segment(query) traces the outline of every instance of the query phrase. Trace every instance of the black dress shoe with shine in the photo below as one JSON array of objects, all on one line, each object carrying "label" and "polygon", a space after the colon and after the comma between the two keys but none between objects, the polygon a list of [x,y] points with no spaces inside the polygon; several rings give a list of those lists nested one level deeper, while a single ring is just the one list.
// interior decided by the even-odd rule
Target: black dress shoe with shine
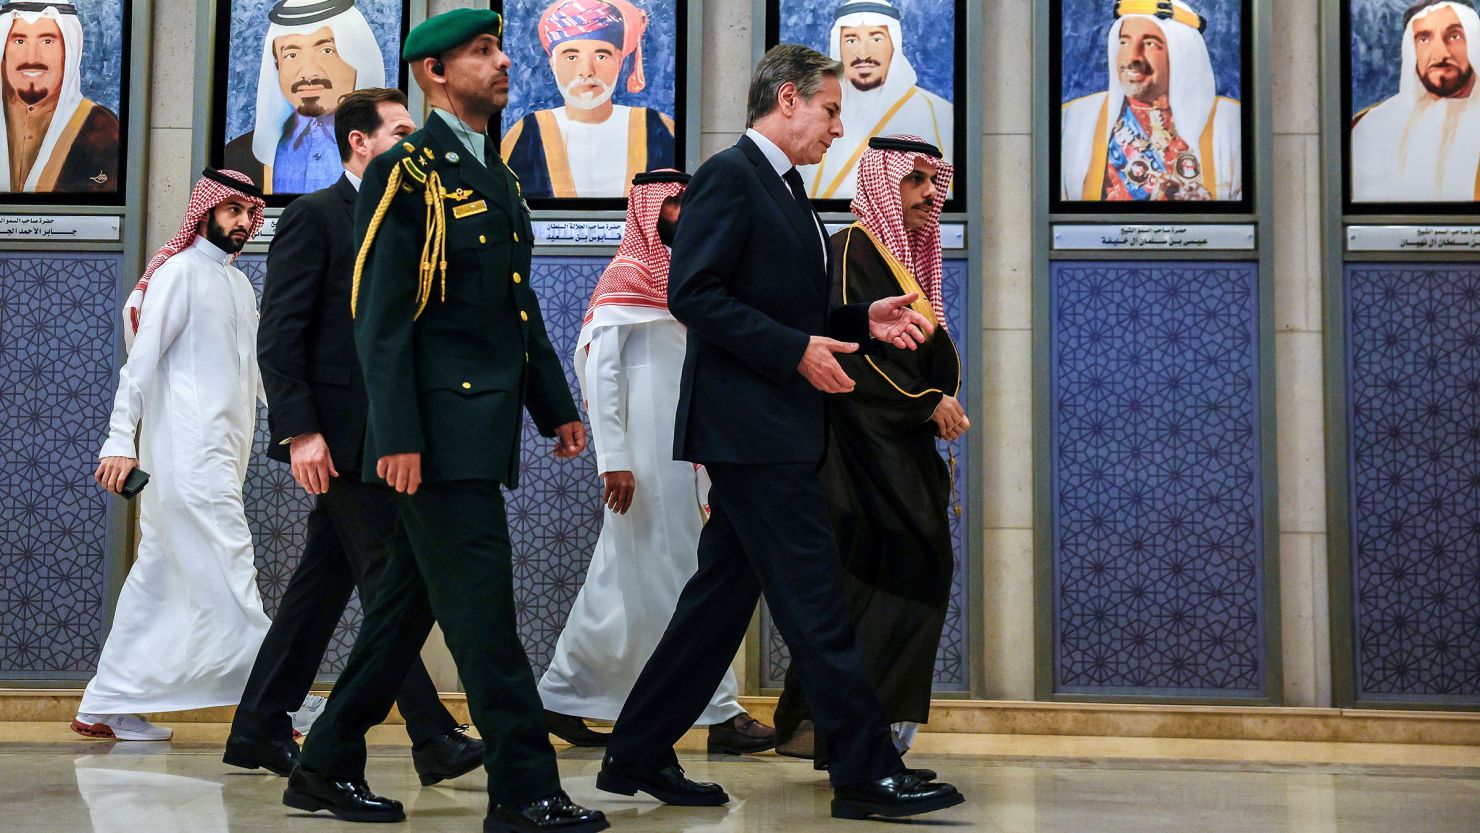
[{"label": "black dress shoe with shine", "polygon": [[722,787],[715,783],[696,782],[686,778],[683,769],[675,763],[655,770],[648,770],[625,766],[614,760],[608,754],[597,777],[596,786],[602,791],[629,796],[643,792],[666,804],[684,806],[718,806],[728,803],[729,797]]},{"label": "black dress shoe with shine", "polygon": [[413,764],[422,786],[429,786],[467,774],[482,764],[485,757],[485,746],[483,742],[466,734],[468,727],[465,723],[444,734],[431,738],[413,746],[412,753]]},{"label": "black dress shoe with shine", "polygon": [[297,743],[287,739],[265,740],[232,733],[228,738],[223,757],[223,763],[246,769],[265,769],[276,775],[284,777],[289,776],[298,760],[300,750]]},{"label": "black dress shoe with shine", "polygon": [[604,747],[610,738],[609,733],[596,732],[587,726],[583,718],[545,710],[544,715],[547,731],[569,744],[579,747]]},{"label": "black dress shoe with shine", "polygon": [[708,730],[707,751],[711,754],[725,754],[734,755],[759,753],[773,748],[776,743],[776,730],[743,712],[722,723],[711,725]]},{"label": "black dress shoe with shine", "polygon": [[894,818],[910,816],[943,809],[963,803],[964,798],[953,785],[923,780],[908,769],[895,775],[869,782],[835,788],[831,808],[832,817],[843,819],[865,819],[871,816]]},{"label": "black dress shoe with shine", "polygon": [[566,793],[561,791],[543,799],[518,805],[508,804],[491,806],[482,826],[485,833],[590,833],[607,829],[611,826],[601,811],[588,809],[572,802]]},{"label": "black dress shoe with shine", "polygon": [[363,780],[335,780],[310,771],[299,765],[293,769],[282,799],[285,806],[309,812],[326,810],[341,820],[360,822],[397,822],[406,818],[400,802],[375,795]]}]

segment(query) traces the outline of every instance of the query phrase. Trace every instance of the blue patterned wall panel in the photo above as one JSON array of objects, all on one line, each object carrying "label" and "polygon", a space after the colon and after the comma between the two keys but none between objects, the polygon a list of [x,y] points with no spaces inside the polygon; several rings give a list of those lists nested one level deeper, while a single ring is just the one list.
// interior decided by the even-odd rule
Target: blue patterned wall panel
[{"label": "blue patterned wall panel", "polygon": [[[943,457],[954,455],[956,462],[956,498],[961,511],[950,518],[954,555],[954,568],[950,598],[934,672],[934,688],[938,691],[967,691],[970,687],[970,647],[967,587],[967,541],[971,520],[971,508],[978,499],[972,486],[975,481],[964,466],[968,457],[966,437],[951,443],[937,442]],[[944,262],[942,293],[948,323],[962,362],[962,386],[960,397],[965,404],[974,375],[969,363],[971,332],[967,309],[967,260],[947,258]],[[789,651],[763,605],[762,628],[764,643],[761,661],[761,687],[778,688],[783,686],[789,662]]]},{"label": "blue patterned wall panel", "polygon": [[108,583],[107,533],[109,513],[122,507],[97,487],[91,478],[104,437],[114,389],[113,350],[119,321],[117,294],[122,257],[113,253],[8,253],[0,253],[0,495],[0,657],[0,676],[85,680],[94,670],[104,634]]},{"label": "blue patterned wall panel", "polygon": [[1356,688],[1359,699],[1480,704],[1480,264],[1348,264],[1346,271],[1349,496]]},{"label": "blue patterned wall panel", "polygon": [[[245,511],[252,534],[259,587],[268,616],[275,616],[282,596],[302,554],[307,516],[314,502],[293,479],[288,465],[268,459],[266,453],[270,439],[267,410],[259,404],[258,417],[251,460],[244,486]],[[321,676],[333,677],[341,671],[359,628],[361,610],[357,594],[352,598],[326,652],[320,671]],[[266,265],[266,255],[252,254],[239,257],[235,264],[247,274],[260,297]]]},{"label": "blue patterned wall panel", "polygon": [[1055,692],[1066,693],[1216,697],[1261,696],[1266,688],[1263,598],[1257,265],[1250,263],[1060,261],[1051,268],[1051,346],[1054,650]]}]

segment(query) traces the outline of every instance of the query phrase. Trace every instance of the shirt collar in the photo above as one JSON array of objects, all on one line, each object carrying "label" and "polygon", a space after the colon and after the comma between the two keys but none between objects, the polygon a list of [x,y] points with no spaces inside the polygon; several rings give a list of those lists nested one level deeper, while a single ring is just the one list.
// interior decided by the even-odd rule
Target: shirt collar
[{"label": "shirt collar", "polygon": [[344,174],[346,178],[357,192],[361,189],[362,178],[345,169]]},{"label": "shirt collar", "polygon": [[232,259],[233,255],[222,250],[203,236],[198,234],[192,244],[190,248],[199,252],[216,262],[224,265]]},{"label": "shirt collar", "polygon": [[448,111],[438,107],[433,107],[433,112],[443,119],[460,141],[479,163],[487,165],[483,142],[487,138],[485,134],[473,129],[459,117]]},{"label": "shirt collar", "polygon": [[753,128],[748,128],[745,133],[757,146],[778,175],[783,175],[794,167],[784,152],[771,140]]}]

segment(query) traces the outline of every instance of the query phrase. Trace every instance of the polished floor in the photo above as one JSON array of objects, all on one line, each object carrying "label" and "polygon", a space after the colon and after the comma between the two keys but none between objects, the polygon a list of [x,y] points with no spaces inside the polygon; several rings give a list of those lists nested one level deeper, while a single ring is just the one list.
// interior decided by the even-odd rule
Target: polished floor
[{"label": "polished floor", "polygon": [[[966,793],[968,804],[915,821],[917,827],[998,833],[1471,833],[1480,832],[1480,748],[1454,747],[960,735],[926,735],[910,762],[937,769]],[[183,726],[174,743],[118,743],[72,740],[62,727],[49,724],[0,724],[0,831],[7,833],[260,833],[287,831],[318,833],[357,829],[345,823],[295,813],[279,805],[283,780],[221,764],[221,726]],[[888,830],[874,822],[838,822],[826,817],[830,791],[810,765],[770,754],[740,758],[706,756],[695,749],[682,755],[691,776],[722,782],[734,798],[725,808],[667,808],[646,800],[624,799],[594,790],[600,750],[565,749],[559,754],[566,788],[576,800],[605,810],[617,831],[731,833]],[[403,800],[409,813],[404,831],[477,831],[484,808],[482,772],[428,790],[417,786],[403,738],[392,726],[373,733],[368,778],[378,792]]]}]

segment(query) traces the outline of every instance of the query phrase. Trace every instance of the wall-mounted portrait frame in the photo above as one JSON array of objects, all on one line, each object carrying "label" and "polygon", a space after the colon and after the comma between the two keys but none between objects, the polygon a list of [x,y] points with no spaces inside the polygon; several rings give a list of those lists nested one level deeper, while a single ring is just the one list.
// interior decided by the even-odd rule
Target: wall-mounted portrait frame
[{"label": "wall-mounted portrait frame", "polygon": [[822,4],[803,0],[766,0],[764,48],[785,42],[804,44],[844,62],[843,109],[844,137],[836,140],[821,164],[799,168],[814,204],[822,212],[847,212],[854,191],[858,160],[873,135],[914,134],[939,147],[955,167],[952,187],[943,209],[949,215],[967,211],[965,193],[976,185],[970,171],[975,164],[967,138],[967,3],[963,0],[831,0]]},{"label": "wall-mounted portrait frame", "polygon": [[215,41],[207,159],[212,166],[240,170],[264,188],[269,206],[282,207],[298,195],[330,186],[343,173],[333,133],[333,110],[340,96],[357,88],[389,86],[407,90],[407,77],[399,52],[411,22],[411,4],[396,0],[218,0],[215,6],[214,35]]},{"label": "wall-mounted portrait frame", "polygon": [[510,98],[497,131],[504,160],[519,178],[523,195],[533,210],[579,212],[624,211],[632,177],[639,172],[663,168],[691,169],[698,127],[688,102],[698,75],[697,10],[680,0],[495,0],[489,6],[506,15],[503,49],[510,57]]},{"label": "wall-mounted portrait frame", "polygon": [[[5,115],[0,121],[0,206],[124,206],[128,159],[132,0],[49,0],[45,2],[6,2],[0,5],[0,62],[4,76]],[[34,117],[21,116],[21,106],[41,115]],[[12,156],[12,145],[19,141],[22,153]],[[9,117],[13,111],[18,116],[14,124]]]},{"label": "wall-mounted portrait frame", "polygon": [[1054,0],[1050,5],[1049,112],[1050,212],[1057,214],[1250,214],[1255,208],[1253,21],[1251,0]]},{"label": "wall-mounted portrait frame", "polygon": [[1480,96],[1474,95],[1480,58],[1480,5],[1470,0],[1348,0],[1341,4],[1341,81],[1343,210],[1350,215],[1465,215],[1471,220],[1480,216]]}]

